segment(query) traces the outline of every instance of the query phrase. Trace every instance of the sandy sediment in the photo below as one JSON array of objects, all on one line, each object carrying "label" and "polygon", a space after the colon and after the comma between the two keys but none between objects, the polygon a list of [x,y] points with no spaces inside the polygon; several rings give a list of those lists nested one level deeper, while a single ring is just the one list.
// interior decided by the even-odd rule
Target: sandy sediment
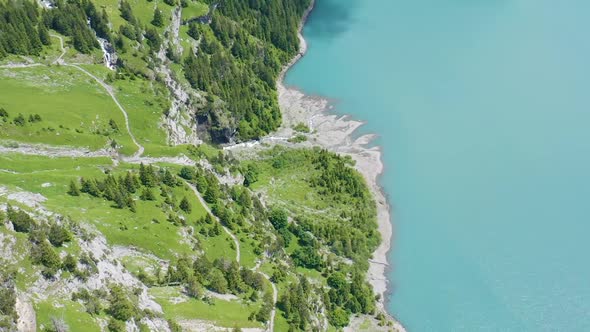
[{"label": "sandy sediment", "polygon": [[[283,70],[277,83],[277,87],[283,119],[283,125],[274,136],[265,138],[265,140],[281,140],[296,135],[292,127],[300,123],[308,125],[312,132],[309,136],[307,144],[318,145],[340,154],[351,156],[356,162],[355,168],[363,175],[373,194],[377,205],[377,213],[378,227],[382,240],[379,246],[373,254],[368,272],[368,280],[373,287],[375,293],[380,295],[380,299],[377,304],[381,310],[385,312],[385,297],[388,286],[386,272],[388,267],[387,254],[391,247],[392,229],[390,207],[378,180],[384,168],[381,158],[381,149],[377,147],[370,147],[369,143],[377,136],[369,134],[355,138],[353,134],[363,123],[352,119],[347,116],[341,116],[330,113],[331,107],[329,100],[319,97],[308,96],[297,89],[285,86],[283,82],[284,77],[289,68],[302,58],[307,50],[307,44],[301,33],[302,28],[314,6],[314,0],[312,0],[311,6],[306,11],[299,30],[300,52]],[[395,328],[400,331],[405,331],[401,324],[395,324]]]}]

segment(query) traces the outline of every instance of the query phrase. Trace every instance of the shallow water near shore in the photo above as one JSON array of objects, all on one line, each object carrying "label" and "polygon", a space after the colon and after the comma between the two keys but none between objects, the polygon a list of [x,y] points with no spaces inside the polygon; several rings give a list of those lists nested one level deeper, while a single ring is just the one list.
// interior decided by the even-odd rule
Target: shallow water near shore
[{"label": "shallow water near shore", "polygon": [[381,181],[393,206],[394,237],[391,258],[389,311],[411,331],[590,331],[590,266],[588,262],[590,225],[590,39],[589,0],[492,0],[488,1],[424,0],[318,0],[303,33],[309,44],[308,54],[287,73],[286,82],[307,92],[338,100],[335,111],[368,122],[361,131],[379,133],[386,169]]}]

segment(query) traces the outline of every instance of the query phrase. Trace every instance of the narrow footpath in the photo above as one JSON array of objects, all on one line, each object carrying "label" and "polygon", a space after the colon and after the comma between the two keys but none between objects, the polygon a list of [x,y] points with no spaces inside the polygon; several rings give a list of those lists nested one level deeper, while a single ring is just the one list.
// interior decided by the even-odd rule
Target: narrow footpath
[{"label": "narrow footpath", "polygon": [[[207,203],[202,196],[195,186],[194,186],[187,181],[183,180],[195,194],[199,200],[201,204],[205,209],[222,227],[225,232],[233,239],[236,249],[236,259],[237,263],[241,266],[240,259],[240,244],[238,238],[226,227],[223,224],[219,218],[213,214]],[[251,270],[253,270],[261,274],[271,285],[273,292],[273,306],[267,328],[268,331],[274,331],[274,323],[276,312],[276,304],[278,300],[278,291],[276,286],[271,280],[269,276],[263,272],[259,270],[259,263]]]}]

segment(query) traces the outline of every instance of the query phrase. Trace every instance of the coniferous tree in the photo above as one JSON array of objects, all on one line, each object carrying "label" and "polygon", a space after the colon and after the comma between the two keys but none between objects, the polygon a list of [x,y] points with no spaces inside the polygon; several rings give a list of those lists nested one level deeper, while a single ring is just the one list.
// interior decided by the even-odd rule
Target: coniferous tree
[{"label": "coniferous tree", "polygon": [[145,38],[147,39],[147,43],[151,50],[155,53],[156,53],[160,50],[162,42],[161,38],[159,34],[156,30],[152,28],[148,28],[145,33]]},{"label": "coniferous tree", "polygon": [[190,203],[186,197],[183,197],[183,198],[180,203],[179,206],[180,209],[189,214],[191,213],[192,209],[192,207]]},{"label": "coniferous tree", "polygon": [[51,45],[51,39],[47,29],[44,24],[39,24],[38,30],[39,34],[39,38],[42,44],[47,46],[50,45]]},{"label": "coniferous tree", "polygon": [[76,270],[77,266],[77,262],[78,263],[75,257],[70,254],[68,254],[63,260],[62,265],[64,269],[72,273]]},{"label": "coniferous tree", "polygon": [[121,0],[120,5],[120,10],[122,19],[123,18],[127,21],[132,24],[136,24],[136,20],[133,14],[133,11],[129,3],[125,0]]},{"label": "coniferous tree", "polygon": [[154,201],[155,199],[155,197],[151,189],[147,188],[144,188],[141,193],[140,198],[141,200],[146,201]]},{"label": "coniferous tree", "polygon": [[34,220],[24,211],[15,209],[8,205],[7,208],[7,219],[12,222],[14,230],[17,232],[26,233],[30,232],[34,228],[36,224]]},{"label": "coniferous tree", "polygon": [[60,247],[62,246],[64,242],[68,242],[71,241],[71,234],[62,226],[55,224],[53,224],[50,228],[50,230],[48,234],[48,238],[50,242],[53,246]]},{"label": "coniferous tree", "polygon": [[78,187],[78,186],[74,180],[71,180],[69,186],[68,194],[72,196],[79,196],[80,194],[80,190]]},{"label": "coniferous tree", "polygon": [[163,19],[162,11],[157,8],[155,8],[153,18],[151,22],[151,24],[152,24],[157,27],[163,27],[164,24]]},{"label": "coniferous tree", "polygon": [[155,187],[157,183],[156,184],[156,179],[154,171],[152,166],[150,165],[146,166],[142,163],[141,162],[139,172],[140,180],[142,184],[148,187]]},{"label": "coniferous tree", "polygon": [[127,192],[131,193],[135,193],[138,188],[139,184],[134,174],[130,172],[127,172],[124,182],[125,186]]},{"label": "coniferous tree", "polygon": [[195,40],[199,40],[200,34],[198,29],[198,25],[194,22],[192,22],[189,24],[188,35],[191,37]]}]

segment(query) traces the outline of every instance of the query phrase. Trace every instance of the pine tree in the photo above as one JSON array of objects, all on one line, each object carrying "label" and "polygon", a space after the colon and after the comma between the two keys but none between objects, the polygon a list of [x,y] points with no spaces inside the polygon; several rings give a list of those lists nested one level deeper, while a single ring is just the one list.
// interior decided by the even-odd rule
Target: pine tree
[{"label": "pine tree", "polygon": [[190,203],[186,197],[185,198],[184,196],[179,205],[180,209],[187,213],[188,214],[190,214],[192,210],[191,204]]},{"label": "pine tree", "polygon": [[39,243],[38,245],[34,246],[31,252],[31,255],[34,263],[43,265],[49,268],[57,269],[61,265],[61,261],[59,256],[48,242],[44,240]]},{"label": "pine tree", "polygon": [[78,196],[80,195],[80,191],[75,181],[73,180],[70,181],[69,187],[68,194],[72,196]]},{"label": "pine tree", "polygon": [[87,43],[82,34],[79,30],[76,30],[73,35],[73,44],[75,49],[82,53],[86,54],[90,53],[90,49]]},{"label": "pine tree", "polygon": [[157,8],[154,11],[153,19],[152,19],[151,23],[155,26],[159,27],[163,27],[164,24],[163,19],[162,11]]},{"label": "pine tree", "polygon": [[147,188],[144,188],[140,196],[140,199],[144,201],[154,201],[155,199],[155,197],[151,189]]},{"label": "pine tree", "polygon": [[126,0],[122,0],[120,4],[121,17],[122,17],[130,23],[135,25],[136,20],[133,14],[133,13],[132,9],[130,5]]},{"label": "pine tree", "polygon": [[116,192],[114,196],[114,202],[117,208],[121,209],[127,206],[127,202],[128,203],[126,199],[120,192]]},{"label": "pine tree", "polygon": [[38,28],[39,38],[42,44],[47,46],[50,45],[51,45],[51,39],[47,29],[44,24],[40,23]]},{"label": "pine tree", "polygon": [[81,191],[89,194],[95,197],[100,197],[101,193],[99,189],[95,180],[91,179],[85,181]]},{"label": "pine tree", "polygon": [[198,41],[200,33],[199,33],[197,24],[195,22],[191,22],[189,25],[188,35],[194,39]]},{"label": "pine tree", "polygon": [[206,192],[205,193],[204,198],[208,203],[212,204],[216,203],[220,196],[220,191],[218,186],[216,185],[210,185]]},{"label": "pine tree", "polygon": [[163,177],[162,182],[167,185],[171,187],[175,186],[176,184],[176,179],[168,169],[166,169],[166,170]]},{"label": "pine tree", "polygon": [[151,165],[145,166],[141,162],[139,172],[140,180],[142,184],[148,187],[154,187],[156,184],[156,180],[153,168]]},{"label": "pine tree", "polygon": [[76,270],[77,266],[77,261],[75,257],[74,257],[70,254],[68,254],[63,260],[62,265],[64,269],[70,272],[74,272]]},{"label": "pine tree", "polygon": [[71,241],[71,236],[69,232],[62,226],[55,224],[53,224],[50,229],[48,236],[48,238],[50,242],[53,246],[60,247],[62,246],[64,242],[68,242]]},{"label": "pine tree", "polygon": [[130,172],[127,172],[126,176],[124,181],[127,192],[131,193],[135,193],[137,189],[137,181],[134,174]]},{"label": "pine tree", "polygon": [[127,207],[129,207],[130,211],[134,213],[136,213],[137,212],[135,200],[130,196],[128,196],[126,202]]}]

